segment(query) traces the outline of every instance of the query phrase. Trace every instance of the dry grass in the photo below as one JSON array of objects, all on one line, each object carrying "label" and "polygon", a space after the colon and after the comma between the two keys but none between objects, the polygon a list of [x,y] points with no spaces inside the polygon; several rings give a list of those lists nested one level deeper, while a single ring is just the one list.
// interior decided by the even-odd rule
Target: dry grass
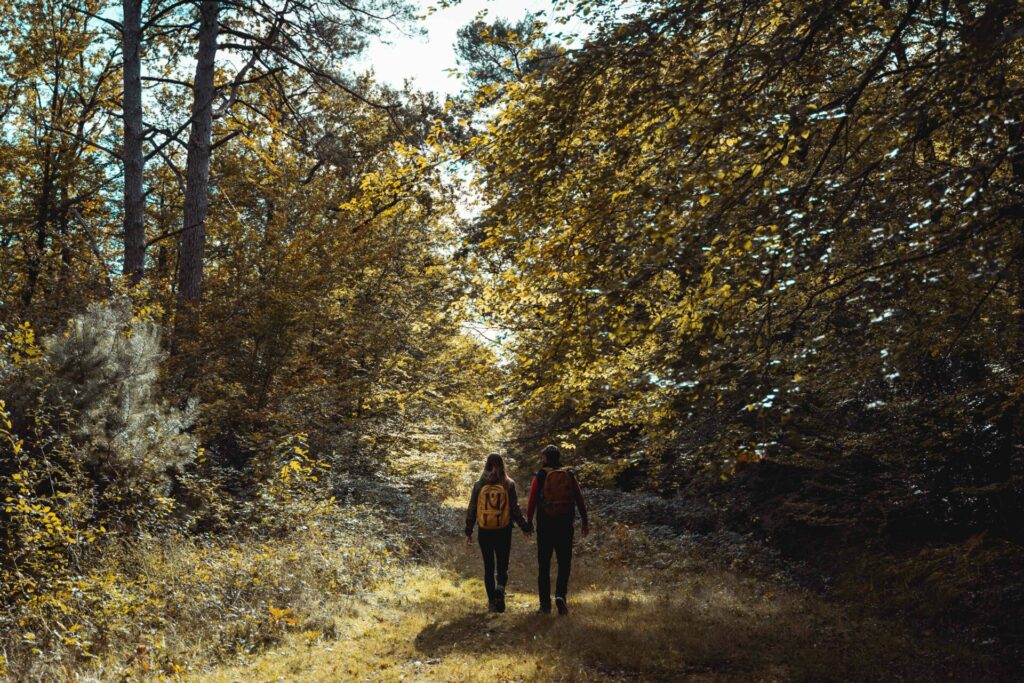
[{"label": "dry grass", "polygon": [[[332,523],[329,530],[313,524],[282,538],[259,540],[227,537],[199,542],[176,534],[129,546],[110,546],[92,571],[69,582],[69,589],[47,596],[48,604],[60,604],[59,617],[30,615],[20,620],[22,633],[1,634],[0,653],[11,663],[7,672],[0,669],[0,682],[8,678],[19,681],[83,681],[146,680],[161,676],[173,681],[193,667],[236,661],[239,655],[263,651],[300,632],[311,638],[337,638],[336,618],[352,601],[352,594],[373,590],[399,563],[381,540],[385,529],[378,513],[357,508],[345,509],[353,530]],[[56,636],[43,642],[43,628]]]},{"label": "dry grass", "polygon": [[932,643],[923,641],[889,623],[853,618],[806,593],[725,571],[624,527],[597,528],[592,538],[580,543],[573,576],[572,615],[568,618],[535,615],[533,544],[517,535],[514,544],[508,612],[498,615],[485,613],[478,549],[464,546],[456,539],[444,539],[431,561],[408,568],[376,592],[356,598],[335,619],[336,641],[310,634],[292,633],[281,647],[229,667],[193,674],[186,679],[195,683],[229,683],[245,681],[609,681],[629,680],[752,681],[955,680],[975,674],[952,668]]}]

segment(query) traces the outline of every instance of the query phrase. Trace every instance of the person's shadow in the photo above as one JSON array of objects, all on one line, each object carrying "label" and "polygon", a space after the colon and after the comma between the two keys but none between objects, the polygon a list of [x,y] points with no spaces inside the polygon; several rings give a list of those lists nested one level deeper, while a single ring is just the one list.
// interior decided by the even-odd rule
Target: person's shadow
[{"label": "person's shadow", "polygon": [[484,613],[469,613],[452,620],[432,623],[421,630],[414,642],[416,649],[428,655],[437,655],[457,651],[474,653],[491,651],[495,647],[506,648],[514,646],[528,647],[535,636],[542,636],[556,624],[554,617],[524,613],[507,613],[499,615]]}]

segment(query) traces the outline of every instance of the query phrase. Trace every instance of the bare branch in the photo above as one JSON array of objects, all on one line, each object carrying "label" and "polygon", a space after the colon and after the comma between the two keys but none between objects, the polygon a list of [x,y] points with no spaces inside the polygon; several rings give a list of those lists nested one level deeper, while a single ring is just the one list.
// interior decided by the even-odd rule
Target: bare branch
[{"label": "bare branch", "polygon": [[148,76],[141,76],[142,81],[162,83],[180,86],[191,89],[192,85],[191,82],[182,80],[162,77]]},{"label": "bare branch", "polygon": [[107,24],[119,32],[123,32],[123,25],[119,22],[97,14],[83,8],[68,5],[68,8],[83,15]]}]

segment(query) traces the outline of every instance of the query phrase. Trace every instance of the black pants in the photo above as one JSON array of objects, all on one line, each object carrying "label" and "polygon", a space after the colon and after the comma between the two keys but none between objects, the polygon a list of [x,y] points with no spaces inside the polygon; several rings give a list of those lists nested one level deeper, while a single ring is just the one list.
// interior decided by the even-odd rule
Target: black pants
[{"label": "black pants", "polygon": [[493,601],[495,597],[496,585],[503,590],[507,583],[509,562],[512,534],[512,528],[510,524],[507,528],[494,530],[482,529],[478,531],[478,541],[482,552],[484,564],[484,582],[488,600]]},{"label": "black pants", "polygon": [[551,604],[550,585],[550,575],[552,552],[556,557],[558,566],[555,593],[556,597],[566,598],[571,568],[574,529],[571,523],[537,526],[537,542],[539,573],[538,578],[538,589],[541,608],[550,609]]}]

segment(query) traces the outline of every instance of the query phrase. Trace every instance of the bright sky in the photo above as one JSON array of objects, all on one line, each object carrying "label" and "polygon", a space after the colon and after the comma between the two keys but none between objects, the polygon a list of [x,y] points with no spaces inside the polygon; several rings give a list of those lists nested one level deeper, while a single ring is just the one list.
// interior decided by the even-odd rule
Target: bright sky
[{"label": "bright sky", "polygon": [[[485,20],[491,21],[497,18],[518,19],[528,12],[551,10],[552,0],[463,0],[458,6],[439,10],[419,23],[426,32],[422,35],[405,35],[393,30],[385,43],[375,43],[364,55],[365,66],[372,67],[379,80],[399,86],[407,79],[412,80],[418,90],[431,90],[442,96],[457,92],[460,87],[459,80],[444,71],[456,66],[455,47],[457,29],[475,19],[480,12],[486,12]],[[420,15],[425,15],[434,0],[412,0]]]}]

